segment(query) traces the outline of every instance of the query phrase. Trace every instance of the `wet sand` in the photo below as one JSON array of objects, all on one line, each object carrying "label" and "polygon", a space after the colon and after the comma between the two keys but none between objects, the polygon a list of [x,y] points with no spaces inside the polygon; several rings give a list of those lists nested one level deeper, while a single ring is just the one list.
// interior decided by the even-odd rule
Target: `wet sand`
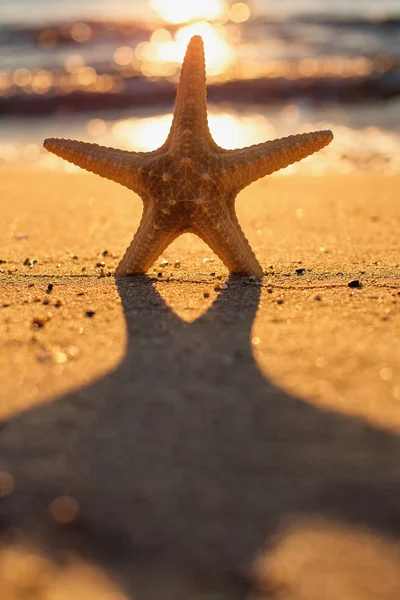
[{"label": "wet sand", "polygon": [[2,170],[0,182],[2,225],[0,244],[0,496],[0,585],[9,600],[33,600],[102,599],[272,598],[278,600],[400,598],[400,324],[399,177],[364,175],[309,177],[297,175],[268,177],[242,192],[237,201],[239,219],[266,272],[262,283],[248,278],[229,278],[226,269],[202,242],[189,234],[178,239],[147,276],[116,281],[112,274],[142,215],[140,199],[124,188],[91,175]]}]

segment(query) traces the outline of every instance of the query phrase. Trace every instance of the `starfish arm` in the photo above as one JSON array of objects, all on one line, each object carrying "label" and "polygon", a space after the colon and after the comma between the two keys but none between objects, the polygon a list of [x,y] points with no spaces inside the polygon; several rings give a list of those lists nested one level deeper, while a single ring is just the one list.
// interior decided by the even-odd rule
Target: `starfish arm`
[{"label": "starfish arm", "polygon": [[47,150],[68,161],[84,169],[116,182],[138,193],[142,190],[142,171],[146,163],[146,159],[143,154],[104,147],[94,144],[77,141],[51,138],[44,141],[44,146]]},{"label": "starfish arm", "polygon": [[193,232],[199,236],[213,251],[221,260],[231,273],[263,276],[263,270],[256,257],[245,235],[240,226],[235,213],[233,210],[222,218],[218,215],[208,212],[207,217],[202,219],[196,226]]},{"label": "starfish arm", "polygon": [[149,210],[145,206],[141,221],[132,241],[116,269],[115,276],[123,276],[146,273],[165,249],[179,234],[176,229],[169,229],[155,216],[153,211]]},{"label": "starfish arm", "polygon": [[199,147],[206,145],[215,151],[221,151],[220,147],[213,141],[208,125],[206,79],[204,45],[201,36],[194,36],[189,43],[183,63],[175,104],[173,120],[170,133],[167,141],[183,155],[188,155]]},{"label": "starfish arm", "polygon": [[225,175],[232,183],[232,187],[237,190],[242,189],[258,179],[288,166],[320,150],[332,141],[334,135],[329,131],[318,131],[309,133],[301,134],[259,144],[245,148],[227,152],[218,158],[220,168],[225,170]]}]

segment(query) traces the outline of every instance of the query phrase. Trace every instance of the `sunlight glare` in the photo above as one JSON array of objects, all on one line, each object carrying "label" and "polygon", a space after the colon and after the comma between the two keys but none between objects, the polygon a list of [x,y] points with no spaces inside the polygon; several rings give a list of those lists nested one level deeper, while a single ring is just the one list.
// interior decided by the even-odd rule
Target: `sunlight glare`
[{"label": "sunlight glare", "polygon": [[[226,149],[232,149],[249,145],[269,139],[273,139],[275,132],[265,117],[252,115],[246,116],[238,116],[226,113],[209,114],[209,122],[210,130],[217,144]],[[163,116],[140,119],[131,119],[117,122],[113,127],[112,134],[117,140],[128,148],[137,151],[153,151],[163,144],[168,135],[172,120],[172,114],[162,115]]]},{"label": "sunlight glare", "polygon": [[201,0],[201,2],[196,2],[192,0],[151,0],[150,5],[153,10],[157,12],[164,21],[174,24],[180,24],[203,19],[210,20],[215,20],[221,18],[227,11],[227,6],[225,0]]},{"label": "sunlight glare", "polygon": [[136,47],[135,54],[137,59],[143,61],[142,72],[157,76],[160,65],[168,64],[177,66],[181,64],[185,55],[188,43],[194,35],[199,35],[203,38],[205,49],[207,69],[207,75],[218,75],[225,72],[234,60],[234,50],[226,38],[226,32],[222,26],[214,26],[204,21],[189,24],[178,29],[173,40],[169,32],[164,29],[158,29],[153,32],[149,42],[143,42]]},{"label": "sunlight glare", "polygon": [[207,72],[210,75],[217,74],[225,71],[234,59],[234,53],[233,49],[226,40],[225,31],[222,26],[213,26],[209,23],[203,21],[194,24],[188,25],[179,29],[176,34],[176,41],[178,57],[178,61],[181,62],[185,54],[187,46],[191,38],[196,35],[200,35],[203,40],[205,49]]}]

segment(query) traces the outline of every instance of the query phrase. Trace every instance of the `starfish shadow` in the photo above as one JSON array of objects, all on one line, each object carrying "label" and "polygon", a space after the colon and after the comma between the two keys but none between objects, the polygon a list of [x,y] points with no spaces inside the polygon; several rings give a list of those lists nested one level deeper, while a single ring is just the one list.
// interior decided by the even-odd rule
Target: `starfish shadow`
[{"label": "starfish shadow", "polygon": [[[240,576],[262,547],[272,540],[284,520],[293,515],[320,515],[394,538],[399,536],[400,441],[398,437],[355,418],[314,407],[276,387],[258,369],[250,344],[251,328],[258,308],[260,290],[233,277],[206,314],[190,324],[178,318],[159,295],[147,277],[117,280],[128,331],[128,343],[123,362],[105,378],[45,405],[27,411],[2,424],[0,436],[0,468],[14,474],[16,485],[14,492],[0,501],[0,532],[5,540],[21,535],[42,547],[55,562],[64,560],[65,553],[71,551],[98,564],[119,581],[125,592],[138,600],[154,598],[180,598],[178,591],[162,584],[155,594],[155,574],[174,572],[201,582],[204,589],[246,589],[247,582]],[[70,495],[80,504],[79,518],[69,526],[58,526],[49,519],[48,504],[60,495]]]}]

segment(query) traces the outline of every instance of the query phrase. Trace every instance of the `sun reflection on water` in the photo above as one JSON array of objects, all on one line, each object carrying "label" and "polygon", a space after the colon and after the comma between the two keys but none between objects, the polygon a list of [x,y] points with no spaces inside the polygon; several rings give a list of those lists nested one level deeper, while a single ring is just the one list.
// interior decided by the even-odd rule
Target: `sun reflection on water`
[{"label": "sun reflection on water", "polygon": [[141,71],[146,77],[159,76],[172,76],[182,61],[190,38],[195,35],[199,35],[203,38],[207,60],[207,72],[210,77],[226,72],[236,59],[235,45],[240,41],[240,30],[237,24],[247,21],[251,16],[250,7],[244,2],[237,2],[230,5],[224,0],[203,0],[197,3],[186,0],[151,0],[150,6],[164,22],[166,28],[170,25],[181,25],[173,35],[168,29],[162,27],[155,30],[149,40],[138,45],[135,51],[135,58],[141,62]]},{"label": "sun reflection on water", "polygon": [[187,0],[151,0],[150,5],[153,10],[157,12],[162,19],[173,24],[180,24],[202,19],[213,20],[223,18],[229,11],[227,3],[223,0],[202,0],[198,2]]},{"label": "sun reflection on water", "polygon": [[[267,139],[273,139],[275,131],[265,118],[251,115],[241,117],[228,113],[209,114],[209,126],[216,143],[227,149],[232,149],[249,145]],[[172,113],[160,116],[138,119],[121,120],[112,126],[112,136],[118,143],[122,144],[128,149],[139,151],[151,151],[161,146],[167,137],[172,121]]]},{"label": "sun reflection on water", "polygon": [[[334,143],[316,154],[279,172],[276,176],[286,176],[292,173],[300,173],[318,176],[328,173],[374,172],[394,175],[400,171],[400,137],[392,132],[370,127],[357,130],[331,121],[322,120],[308,122],[304,113],[293,105],[285,105],[277,116],[276,112],[261,114],[256,110],[242,114],[236,111],[210,109],[209,118],[210,130],[217,144],[226,149],[239,148],[289,135],[295,133],[333,128],[335,136]],[[140,117],[106,121],[97,117],[91,118],[84,122],[69,124],[68,137],[94,142],[102,145],[134,151],[150,151],[162,146],[167,136],[172,122],[172,113],[149,117]],[[85,173],[82,170],[44,151],[41,141],[44,137],[60,136],[60,132],[55,130],[53,124],[47,132],[39,131],[29,139],[25,136],[20,142],[0,142],[0,166],[32,165],[45,169]]]},{"label": "sun reflection on water", "polygon": [[[190,39],[195,35],[199,35],[203,38],[207,60],[207,73],[212,76],[225,72],[235,59],[235,51],[228,38],[229,31],[221,25],[213,25],[205,21],[188,24],[178,29],[173,37],[168,30],[161,28],[155,30],[151,36],[150,41],[143,42],[135,48],[135,58],[142,62],[141,69],[142,73],[147,76],[158,76],[161,70],[163,75],[172,75],[182,62]],[[173,67],[169,72],[165,67],[169,65]]]}]

